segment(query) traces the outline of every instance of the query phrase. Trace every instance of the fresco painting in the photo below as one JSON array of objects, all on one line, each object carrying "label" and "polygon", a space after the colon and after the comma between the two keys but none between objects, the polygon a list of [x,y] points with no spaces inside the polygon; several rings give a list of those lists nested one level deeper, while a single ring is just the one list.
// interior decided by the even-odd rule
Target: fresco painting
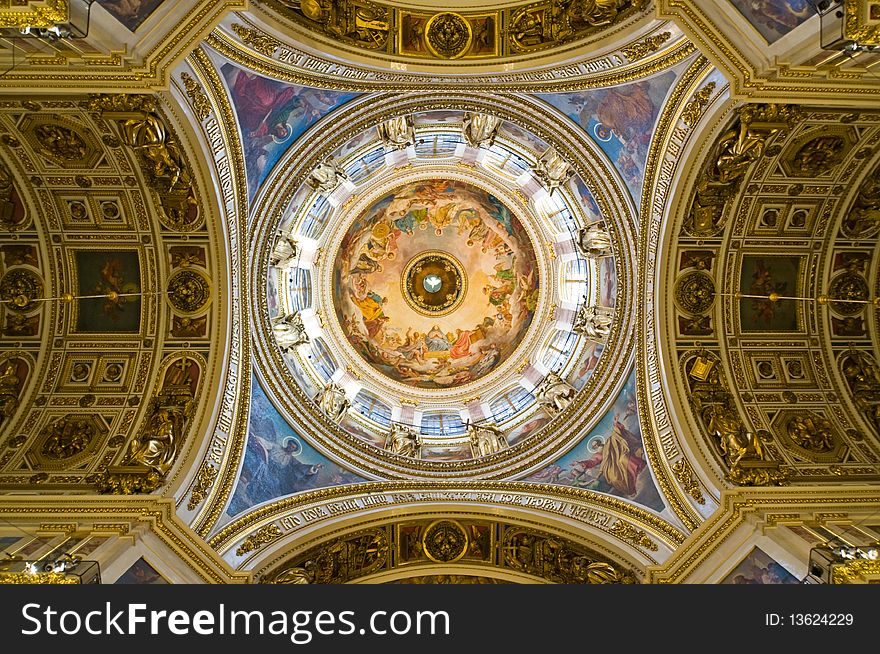
[{"label": "fresco painting", "polygon": [[236,113],[242,138],[247,171],[248,191],[251,200],[273,166],[296,140],[320,119],[359,94],[311,88],[274,80],[241,69],[228,62],[220,68],[225,78]]},{"label": "fresco painting", "polygon": [[759,584],[763,585],[778,584],[796,584],[800,583],[798,579],[790,573],[780,564],[759,548],[755,547],[744,560],[740,563],[722,580],[721,584]]},{"label": "fresco painting", "polygon": [[[406,385],[422,388],[447,388],[469,383],[491,372],[512,353],[531,325],[538,299],[537,263],[530,239],[517,218],[494,196],[474,186],[459,181],[431,180],[411,183],[371,205],[356,219],[343,239],[333,267],[336,317],[351,345],[373,368]],[[401,288],[407,264],[427,252],[446,252],[460,262],[468,283],[461,286],[464,299],[460,305],[444,314],[417,311]]]},{"label": "fresco painting", "polygon": [[809,0],[729,0],[746,19],[764,38],[770,45],[814,15],[815,11]]},{"label": "fresco painting", "polygon": [[[767,296],[775,292],[782,296],[797,296],[802,257],[794,256],[760,256],[748,255],[743,257],[740,281],[740,290],[743,294]],[[781,300],[773,302],[768,299],[752,298],[741,298],[740,303],[740,317],[742,330],[756,332],[799,331],[797,302],[793,300]]]},{"label": "fresco painting", "polygon": [[636,203],[640,200],[646,160],[654,126],[665,95],[676,79],[676,71],[668,71],[649,79],[625,85],[595,90],[561,93],[539,94],[538,96],[568,116],[586,132],[608,156],[625,181]]},{"label": "fresco painting", "polygon": [[602,352],[604,348],[604,344],[593,341],[586,341],[584,352],[581,355],[581,360],[580,364],[575,370],[571,383],[577,390],[581,390],[592,375],[597,365]]},{"label": "fresco painting", "polygon": [[168,583],[153,567],[142,558],[140,558],[125,572],[113,583],[116,584],[153,585],[163,585]]},{"label": "fresco painting", "polygon": [[509,444],[512,445],[525,438],[535,431],[540,429],[550,421],[550,417],[540,411],[535,418],[513,429],[508,435],[507,439]]},{"label": "fresco painting", "polygon": [[309,446],[305,441],[284,419],[270,402],[258,380],[253,378],[248,433],[244,462],[234,493],[227,511],[229,515],[236,515],[257,504],[302,491],[339,485],[359,483],[365,480],[332,462]]},{"label": "fresco painting", "polygon": [[575,447],[554,463],[527,477],[525,481],[554,484],[594,490],[627,499],[657,511],[664,510],[664,504],[652,478],[646,457],[636,403],[635,376],[633,372],[612,407],[593,430],[586,435]]},{"label": "fresco painting", "polygon": [[600,298],[601,306],[612,307],[616,306],[617,284],[617,275],[615,269],[615,260],[611,257],[605,257],[599,260]]},{"label": "fresco painting", "polygon": [[126,27],[130,32],[135,32],[142,23],[162,4],[164,0],[98,0],[98,4],[108,11],[112,16]]},{"label": "fresco painting", "polygon": [[105,296],[111,292],[119,294],[118,298],[99,297],[77,300],[77,310],[76,331],[92,333],[136,333],[140,332],[141,300],[139,296],[134,297],[125,295],[141,292],[141,275],[138,251],[105,251],[81,250],[75,252],[74,262],[76,267],[77,291],[79,296]]}]

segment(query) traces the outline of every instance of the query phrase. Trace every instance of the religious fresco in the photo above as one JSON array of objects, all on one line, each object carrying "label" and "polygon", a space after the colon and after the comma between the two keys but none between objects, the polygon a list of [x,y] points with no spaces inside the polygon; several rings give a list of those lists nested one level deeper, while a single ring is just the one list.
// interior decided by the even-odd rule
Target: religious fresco
[{"label": "religious fresco", "polygon": [[770,45],[814,15],[815,11],[809,0],[730,0],[731,3],[764,38]]},{"label": "religious fresco", "polygon": [[800,583],[798,579],[790,573],[780,564],[759,548],[755,547],[744,560],[737,565],[720,583],[725,584],[760,584],[764,585],[775,584],[796,584]]},{"label": "religious fresco", "polygon": [[581,207],[586,214],[588,222],[593,222],[602,220],[602,216],[597,202],[579,175],[575,175],[571,177],[570,185],[575,195],[580,201]]},{"label": "religious fresco", "polygon": [[[798,256],[772,256],[748,255],[743,257],[740,281],[740,290],[742,294],[768,296],[772,293],[777,293],[782,296],[797,296],[798,283],[802,259]],[[773,331],[799,331],[797,302],[792,300],[781,300],[774,302],[768,299],[752,298],[741,298],[740,303],[740,317],[742,330],[762,332]]]},{"label": "religious fresco", "polygon": [[77,300],[76,331],[92,333],[136,333],[140,332],[141,306],[141,297],[126,296],[126,294],[141,292],[141,272],[138,252],[133,250],[109,251],[79,250],[75,252],[74,261],[76,267],[77,291],[78,296],[105,296],[112,292],[119,294],[117,298],[95,297]]},{"label": "religious fresco", "polygon": [[[351,345],[372,367],[396,381],[419,388],[447,388],[469,383],[491,372],[514,351],[532,323],[538,297],[537,261],[528,236],[518,219],[493,195],[461,181],[430,180],[411,183],[374,203],[354,221],[343,240],[334,264],[335,313]],[[411,288],[409,281],[419,274],[423,261],[435,267]],[[438,262],[428,261],[426,253],[437,253]]]},{"label": "religious fresco", "polygon": [[616,304],[617,286],[617,278],[614,259],[610,257],[603,257],[599,262],[600,296],[600,305],[613,308]]},{"label": "religious fresco", "polygon": [[162,4],[164,0],[98,0],[97,4],[101,6],[106,10],[129,30],[134,33],[142,23]]},{"label": "religious fresco", "polygon": [[125,572],[113,583],[116,584],[153,585],[161,585],[168,584],[168,581],[163,578],[160,573],[142,558],[140,558]]},{"label": "religious fresco", "polygon": [[507,436],[508,443],[512,445],[523,439],[531,433],[541,428],[552,419],[543,412],[539,412],[537,416],[531,420],[513,429]]},{"label": "religious fresco", "polygon": [[271,403],[258,380],[253,378],[247,441],[243,466],[233,495],[226,513],[234,516],[258,504],[284,496],[311,489],[364,482],[364,479],[340,467],[316,451],[288,424]]},{"label": "religious fresco", "polygon": [[581,360],[579,365],[575,370],[571,383],[576,390],[581,390],[592,375],[597,365],[602,352],[604,348],[604,344],[587,340],[584,351],[581,355]]},{"label": "religious fresco", "polygon": [[627,499],[657,511],[664,510],[664,504],[652,478],[645,453],[641,428],[638,418],[635,383],[635,372],[633,372],[612,407],[594,429],[590,432],[570,451],[552,464],[526,478],[527,481],[577,487],[606,493]]},{"label": "religious fresco", "polygon": [[359,94],[311,88],[270,79],[242,69],[230,63],[226,63],[220,69],[227,83],[241,133],[247,170],[248,192],[251,200],[271,169],[292,144],[317,121]]},{"label": "religious fresco", "polygon": [[637,205],[640,199],[649,145],[653,134],[653,128],[666,94],[676,79],[677,72],[670,70],[649,79],[625,85],[585,91],[541,94],[537,96],[565,114],[584,129],[587,133],[609,157],[625,181]]}]

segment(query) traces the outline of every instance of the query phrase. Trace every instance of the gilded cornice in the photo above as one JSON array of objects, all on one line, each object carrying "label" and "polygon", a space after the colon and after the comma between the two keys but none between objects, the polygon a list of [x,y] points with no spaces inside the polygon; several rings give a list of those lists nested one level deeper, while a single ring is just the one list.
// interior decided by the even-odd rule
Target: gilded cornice
[{"label": "gilded cornice", "polygon": [[68,519],[76,522],[80,529],[93,523],[104,531],[112,529],[124,535],[140,524],[144,526],[177,554],[185,565],[207,583],[248,583],[251,575],[232,570],[202,539],[189,529],[177,514],[175,504],[171,499],[154,496],[64,496],[50,495],[34,496],[6,495],[0,503],[0,517],[6,522],[43,528],[45,524],[61,515]]},{"label": "gilded cornice", "polygon": [[[792,102],[837,105],[844,103],[850,106],[876,107],[880,90],[875,74],[868,68],[849,68],[845,70],[835,67],[820,68],[812,64],[794,65],[781,64],[766,56],[767,46],[762,40],[746,49],[740,46],[747,38],[725,20],[723,28],[712,17],[720,12],[720,8],[700,0],[657,0],[657,16],[675,21],[696,45],[725,75],[731,84],[731,97],[738,100],[773,102]],[[815,55],[825,53],[830,56],[832,52],[819,49],[819,29],[809,33],[809,38],[815,40]]]},{"label": "gilded cornice", "polygon": [[[114,51],[108,57],[84,59],[82,65],[71,65],[65,57],[16,67],[6,72],[0,79],[0,89],[6,88],[12,90],[26,88],[33,93],[51,93],[66,89],[95,93],[160,91],[168,88],[171,72],[183,58],[193,50],[228,12],[246,9],[247,3],[240,0],[197,0],[190,9],[173,21],[168,21],[166,34],[138,56]],[[66,0],[55,0],[55,3],[67,5]]]},{"label": "gilded cornice", "polygon": [[[312,52],[293,42],[282,42],[270,37],[256,25],[240,16],[232,25],[240,25],[249,30],[248,43],[243,43],[239,36],[220,27],[208,36],[205,43],[229,59],[245,67],[265,75],[286,81],[316,87],[352,91],[397,91],[480,90],[491,84],[494,91],[517,92],[561,92],[618,85],[648,77],[677,64],[697,51],[689,41],[679,38],[670,38],[661,48],[642,59],[620,66],[621,59],[609,60],[610,55],[569,65],[524,72],[481,72],[468,77],[412,72],[397,70],[393,72],[348,62],[341,62]],[[640,45],[643,36],[624,46],[635,48]],[[266,41],[254,41],[265,37],[275,42],[265,48]],[[677,29],[669,25],[659,29],[659,32]]]},{"label": "gilded cornice", "polygon": [[765,520],[770,527],[780,517],[776,515],[781,509],[785,511],[784,522],[810,521],[824,513],[833,512],[842,519],[849,518],[858,522],[875,511],[876,506],[880,505],[880,492],[876,487],[856,486],[851,485],[818,489],[802,487],[768,488],[743,488],[722,491],[718,511],[705,521],[664,564],[649,568],[645,582],[666,584],[687,583],[688,579],[710,556],[719,551],[739,527],[750,529],[755,520]]},{"label": "gilded cornice", "polygon": [[[635,548],[645,559],[653,558],[658,542],[665,552],[675,551],[686,536],[672,525],[655,514],[615,497],[578,488],[516,482],[476,481],[446,482],[412,481],[385,481],[308,491],[267,504],[236,518],[213,535],[208,541],[210,546],[228,557],[233,547],[252,533],[270,524],[276,524],[283,533],[272,546],[295,541],[300,548],[313,536],[298,536],[303,529],[311,533],[320,526],[326,532],[344,516],[349,524],[362,524],[360,517],[385,509],[393,511],[402,504],[415,503],[429,511],[431,505],[454,504],[472,512],[477,511],[496,515],[506,507],[523,511],[536,517],[541,515],[560,517],[569,524],[595,530],[625,549]],[[634,543],[631,530],[614,526],[621,520],[630,523],[635,529],[643,531],[655,545]],[[239,567],[255,555],[246,556],[236,555]]]}]

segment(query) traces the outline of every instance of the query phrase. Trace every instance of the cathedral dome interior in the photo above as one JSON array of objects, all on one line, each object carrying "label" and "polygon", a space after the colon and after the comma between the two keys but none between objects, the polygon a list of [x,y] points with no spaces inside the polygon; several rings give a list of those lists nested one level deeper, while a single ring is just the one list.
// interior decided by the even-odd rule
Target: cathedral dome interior
[{"label": "cathedral dome interior", "polygon": [[43,579],[24,564],[75,557],[69,576],[82,583],[519,583],[877,583],[880,511],[880,3],[842,0],[827,14],[804,0],[571,0],[530,2],[337,0],[32,0],[0,10],[0,378],[0,582],[29,583]]}]

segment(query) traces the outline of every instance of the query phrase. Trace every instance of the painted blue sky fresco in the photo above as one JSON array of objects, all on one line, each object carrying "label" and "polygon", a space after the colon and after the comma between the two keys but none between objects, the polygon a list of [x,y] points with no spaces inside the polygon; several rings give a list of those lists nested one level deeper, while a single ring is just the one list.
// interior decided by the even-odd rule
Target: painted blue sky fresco
[{"label": "painted blue sky fresco", "polygon": [[677,71],[669,70],[657,76],[630,84],[607,88],[574,92],[538,94],[541,99],[558,109],[579,125],[606,154],[625,180],[637,206],[640,201],[645,165],[655,123],[667,93],[677,77]]},{"label": "painted blue sky fresco", "polygon": [[238,119],[246,163],[249,198],[251,201],[271,169],[296,140],[320,119],[360,94],[311,88],[270,79],[242,69],[231,63],[226,63],[221,66]]},{"label": "painted blue sky fresco", "polygon": [[599,423],[571,450],[552,464],[526,478],[525,481],[547,483],[588,489],[606,493],[627,499],[657,511],[662,511],[665,505],[653,481],[645,454],[641,428],[639,424],[635,388],[635,372],[633,372],[613,405]]},{"label": "painted blue sky fresco", "polygon": [[291,494],[312,489],[364,482],[365,480],[332,462],[308,445],[296,430],[288,424],[271,403],[255,377],[252,384],[248,435],[244,463],[231,501],[226,513],[236,515],[257,504]]},{"label": "painted blue sky fresco", "polygon": [[730,0],[736,9],[751,23],[770,45],[814,15],[815,11],[808,0]]}]

